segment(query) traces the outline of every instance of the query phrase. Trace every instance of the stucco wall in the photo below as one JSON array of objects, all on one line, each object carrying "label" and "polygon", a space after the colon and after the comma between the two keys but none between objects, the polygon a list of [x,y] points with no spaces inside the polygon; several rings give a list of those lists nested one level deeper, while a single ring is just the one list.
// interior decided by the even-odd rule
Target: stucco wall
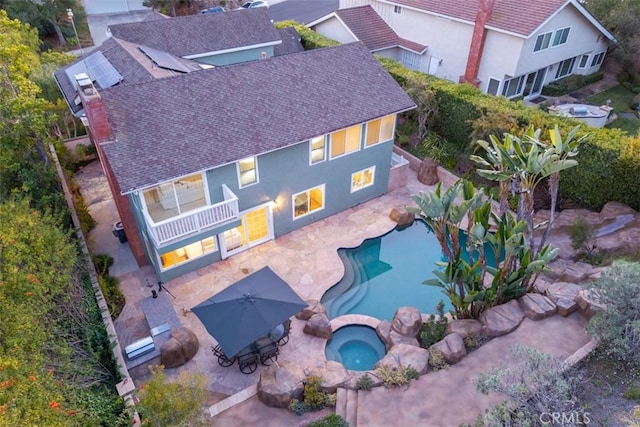
[{"label": "stucco wall", "polygon": [[344,44],[349,43],[356,41],[356,39],[350,32],[346,30],[344,26],[336,17],[333,17],[325,21],[314,26],[311,29],[331,39],[339,42]]}]

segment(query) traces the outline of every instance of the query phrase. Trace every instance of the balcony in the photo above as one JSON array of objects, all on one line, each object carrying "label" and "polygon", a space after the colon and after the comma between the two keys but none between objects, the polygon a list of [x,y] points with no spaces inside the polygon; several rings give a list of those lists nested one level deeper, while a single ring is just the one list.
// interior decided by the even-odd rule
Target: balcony
[{"label": "balcony", "polygon": [[163,246],[185,237],[199,233],[235,220],[239,219],[238,198],[227,186],[223,184],[222,188],[224,200],[220,202],[195,209],[175,217],[164,220],[158,222],[154,222],[145,211],[144,216],[148,231],[156,246]]}]

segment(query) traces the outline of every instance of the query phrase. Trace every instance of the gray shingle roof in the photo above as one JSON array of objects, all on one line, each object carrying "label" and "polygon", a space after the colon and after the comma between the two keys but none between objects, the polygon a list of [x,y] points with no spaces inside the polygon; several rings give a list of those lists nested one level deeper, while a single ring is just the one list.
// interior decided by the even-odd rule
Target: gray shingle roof
[{"label": "gray shingle roof", "polygon": [[182,57],[193,55],[268,43],[278,42],[280,38],[270,19],[267,8],[257,8],[230,11],[220,14],[199,14],[168,19],[136,22],[113,25],[109,27],[111,34],[115,37],[131,42],[147,46]]},{"label": "gray shingle roof", "polygon": [[287,28],[277,29],[277,30],[282,41],[282,44],[274,46],[274,56],[288,55],[288,54],[300,52],[304,51],[304,47],[302,45],[300,40],[300,36],[294,27],[285,27]]},{"label": "gray shingle roof", "polygon": [[345,127],[396,112],[412,108],[416,105],[361,43],[344,45],[196,72],[140,84],[109,88],[100,91],[116,141],[103,147],[124,194],[166,180],[229,163],[248,156],[267,152]]}]

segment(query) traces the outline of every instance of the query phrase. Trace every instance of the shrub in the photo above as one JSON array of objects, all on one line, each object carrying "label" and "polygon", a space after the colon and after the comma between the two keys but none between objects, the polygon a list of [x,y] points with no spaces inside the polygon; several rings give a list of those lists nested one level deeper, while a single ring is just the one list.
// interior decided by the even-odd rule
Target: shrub
[{"label": "shrub", "polygon": [[449,364],[446,361],[441,351],[434,348],[429,348],[429,365],[431,369],[436,371],[438,370],[445,369],[449,368]]},{"label": "shrub", "polygon": [[575,396],[580,384],[580,377],[577,372],[566,370],[563,362],[534,348],[515,346],[512,350],[513,355],[521,362],[513,368],[498,368],[482,374],[474,380],[475,387],[482,393],[502,392],[508,399],[485,413],[485,425],[535,425],[541,413],[569,413],[578,409],[577,400]]},{"label": "shrub", "polygon": [[143,424],[155,426],[182,425],[206,425],[203,408],[209,394],[206,388],[206,377],[201,374],[197,374],[184,371],[173,381],[168,381],[162,365],[155,368],[151,367],[152,377],[147,383],[140,385],[138,390],[139,402],[136,407],[142,418]]},{"label": "shrub", "polygon": [[446,331],[447,321],[448,321],[444,313],[444,303],[441,299],[436,307],[436,314],[431,313],[428,320],[424,322],[420,331],[420,339],[423,348],[427,348],[444,338]]},{"label": "shrub", "polygon": [[306,424],[305,427],[349,427],[349,424],[340,416],[336,414],[330,414],[319,420],[311,422]]},{"label": "shrub", "polygon": [[116,319],[119,315],[124,307],[125,303],[125,297],[119,288],[119,281],[116,277],[106,275],[98,277],[99,284],[108,306],[112,319]]},{"label": "shrub", "polygon": [[381,365],[375,370],[375,374],[382,380],[383,384],[386,388],[394,388],[409,384],[410,380],[418,378],[419,374],[411,365],[408,366],[392,367],[388,365]]},{"label": "shrub", "polygon": [[322,378],[317,376],[310,376],[304,381],[303,400],[302,402],[296,399],[292,399],[287,409],[300,415],[306,412],[318,410],[330,406],[335,406],[336,402],[336,395],[326,393],[320,390]]},{"label": "shrub", "polygon": [[96,270],[96,273],[100,276],[104,276],[109,274],[109,268],[113,265],[114,261],[113,257],[108,254],[99,254],[91,256]]},{"label": "shrub", "polygon": [[373,380],[369,374],[365,374],[361,376],[360,376],[356,382],[356,387],[355,385],[356,390],[364,390],[368,391],[372,389],[374,384]]},{"label": "shrub", "polygon": [[623,398],[630,400],[640,400],[640,387],[635,385],[634,385],[630,387],[623,393]]},{"label": "shrub", "polygon": [[622,361],[632,362],[637,364],[640,360],[638,353],[640,349],[640,313],[638,309],[640,305],[640,294],[638,290],[640,286],[640,263],[634,263],[622,261],[616,261],[610,268],[603,272],[599,280],[592,284],[590,290],[597,296],[599,301],[605,308],[597,311],[588,323],[588,329],[591,334],[602,341],[604,351],[610,356]]},{"label": "shrub", "polygon": [[596,247],[594,239],[595,239],[597,230],[595,225],[588,223],[583,217],[579,217],[574,223],[569,226],[568,230],[568,234],[571,240],[571,244],[572,248],[585,256],[588,261],[591,257],[593,252]]}]

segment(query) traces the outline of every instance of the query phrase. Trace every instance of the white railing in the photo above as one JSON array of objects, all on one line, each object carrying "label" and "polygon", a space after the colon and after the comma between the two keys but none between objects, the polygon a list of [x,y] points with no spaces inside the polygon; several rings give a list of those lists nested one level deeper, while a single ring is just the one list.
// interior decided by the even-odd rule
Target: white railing
[{"label": "white railing", "polygon": [[224,201],[220,202],[193,210],[179,216],[155,223],[145,214],[145,219],[149,232],[156,244],[159,246],[189,235],[198,233],[205,230],[239,218],[238,201],[237,197],[224,183],[222,186]]}]

